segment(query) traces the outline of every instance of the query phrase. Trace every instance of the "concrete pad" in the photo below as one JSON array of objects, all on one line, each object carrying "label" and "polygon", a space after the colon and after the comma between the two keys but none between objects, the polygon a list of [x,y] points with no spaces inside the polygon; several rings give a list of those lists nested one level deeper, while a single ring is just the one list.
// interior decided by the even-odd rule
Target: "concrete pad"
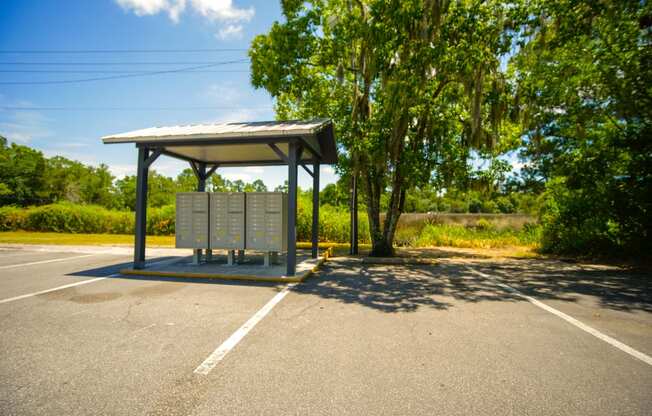
[{"label": "concrete pad", "polygon": [[120,273],[128,275],[160,276],[165,277],[223,279],[284,283],[292,283],[299,282],[306,278],[324,262],[328,255],[328,250],[322,258],[312,259],[308,250],[297,250],[297,258],[296,273],[293,277],[286,275],[286,255],[279,253],[277,263],[269,266],[264,266],[264,253],[248,251],[242,262],[231,265],[227,265],[227,255],[213,252],[212,261],[193,264],[192,256],[180,257],[177,262],[167,262],[163,264],[153,264],[143,269],[135,269],[129,268],[120,270]]}]

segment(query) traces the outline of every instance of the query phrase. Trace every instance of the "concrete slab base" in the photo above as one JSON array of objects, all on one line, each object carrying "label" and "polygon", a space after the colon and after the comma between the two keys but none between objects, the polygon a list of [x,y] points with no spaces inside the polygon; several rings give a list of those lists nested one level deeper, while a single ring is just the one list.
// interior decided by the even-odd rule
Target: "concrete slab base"
[{"label": "concrete slab base", "polygon": [[321,258],[311,259],[309,250],[298,250],[296,272],[295,276],[286,276],[286,270],[285,255],[278,255],[278,263],[265,266],[265,253],[248,252],[241,262],[234,265],[229,263],[228,252],[220,253],[213,252],[212,261],[194,264],[192,256],[179,257],[176,261],[166,262],[162,265],[152,264],[143,269],[135,269],[131,268],[119,270],[121,274],[128,275],[154,276],[184,278],[213,278],[217,279],[285,283],[294,283],[302,281],[316,271],[326,260],[330,254],[330,250],[326,250]]}]

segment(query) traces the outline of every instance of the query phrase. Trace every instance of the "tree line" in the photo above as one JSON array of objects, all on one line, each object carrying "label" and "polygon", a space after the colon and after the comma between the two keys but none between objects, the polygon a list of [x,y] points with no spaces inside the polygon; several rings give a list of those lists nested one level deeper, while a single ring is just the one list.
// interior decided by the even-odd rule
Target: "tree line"
[{"label": "tree line", "polygon": [[[13,143],[9,144],[6,138],[0,136],[0,206],[10,205],[23,206],[42,205],[63,202],[86,205],[98,205],[109,209],[134,211],[135,207],[135,198],[136,176],[131,174],[117,180],[111,173],[107,165],[91,166],[59,156],[47,158],[39,151],[28,146]],[[149,187],[148,202],[151,207],[161,207],[175,204],[175,193],[193,191],[197,189],[197,181],[192,169],[186,168],[174,178],[157,173],[154,169],[150,171],[148,181]],[[207,190],[218,192],[267,192],[267,187],[261,179],[248,183],[241,180],[231,181],[215,173],[207,183]]]},{"label": "tree line", "polygon": [[[60,156],[46,158],[40,151],[15,143],[10,144],[0,136],[0,205],[30,206],[65,202],[84,205],[96,205],[115,210],[135,210],[135,195],[136,177],[132,174],[116,180],[105,163],[95,167]],[[535,214],[540,206],[539,195],[524,188],[519,176],[505,176],[506,168],[496,178],[482,170],[474,171],[469,178],[470,185],[463,189],[450,188],[443,192],[431,183],[410,191],[406,196],[405,212],[502,213],[522,213]],[[152,207],[161,207],[174,204],[175,193],[193,191],[197,189],[197,181],[192,169],[188,168],[179,173],[174,179],[150,170],[148,181],[148,204]],[[269,189],[261,179],[249,183],[241,180],[230,181],[218,174],[213,174],[207,182],[207,190],[217,192],[265,192]],[[339,178],[337,183],[328,184],[320,193],[320,203],[347,210],[350,203],[350,177]],[[384,195],[381,201],[381,207],[386,208],[389,202],[388,195]],[[273,191],[287,191],[286,180],[283,185],[276,187]]]}]

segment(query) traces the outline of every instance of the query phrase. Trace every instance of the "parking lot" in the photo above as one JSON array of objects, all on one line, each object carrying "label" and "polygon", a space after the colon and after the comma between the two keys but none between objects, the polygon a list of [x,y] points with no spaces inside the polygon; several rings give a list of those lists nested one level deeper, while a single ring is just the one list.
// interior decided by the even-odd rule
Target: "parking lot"
[{"label": "parking lot", "polygon": [[[469,257],[443,251],[435,265],[362,264],[358,259],[335,257],[315,276],[297,286],[130,276],[122,276],[117,272],[132,260],[128,250],[93,248],[3,248],[0,257],[0,415],[98,414],[225,415],[331,414],[554,415],[640,415],[652,413],[652,283],[649,276],[601,266],[584,266],[552,260],[511,260]],[[173,252],[164,250],[150,252],[149,261],[166,261]]]}]

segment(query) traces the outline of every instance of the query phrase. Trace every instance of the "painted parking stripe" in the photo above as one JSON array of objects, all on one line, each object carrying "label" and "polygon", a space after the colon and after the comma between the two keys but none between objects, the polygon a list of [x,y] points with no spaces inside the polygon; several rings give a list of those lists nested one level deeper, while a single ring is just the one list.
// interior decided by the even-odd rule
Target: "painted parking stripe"
[{"label": "painted parking stripe", "polygon": [[[110,275],[87,280],[80,281],[73,283],[65,285],[60,286],[53,288],[21,295],[14,297],[0,300],[0,304],[7,303],[48,293],[68,288],[87,284],[103,280],[123,276],[119,273],[115,273]],[[179,260],[174,258],[172,259],[164,259],[151,262],[147,264],[162,264],[171,263]]]},{"label": "painted parking stripe", "polygon": [[0,304],[6,303],[23,299],[44,294],[68,288],[82,285],[106,279],[112,277],[116,277],[120,275],[119,273],[113,275],[86,280],[73,283],[49,289],[31,293],[14,297],[0,300]]},{"label": "painted parking stripe", "polygon": [[27,266],[43,264],[58,262],[94,256],[98,254],[88,254],[84,255],[76,256],[61,258],[54,259],[32,262],[0,266],[0,269],[7,269]]},{"label": "painted parking stripe", "polygon": [[[524,294],[508,285],[496,281],[497,285],[514,294],[522,298],[527,300],[534,305],[546,311],[551,313],[568,322],[578,328],[609,344],[634,357],[652,366],[652,357],[633,348],[625,344],[566,314],[556,309],[549,306],[530,296]],[[469,271],[484,278],[495,280],[491,276],[467,266]]]},{"label": "painted parking stripe", "polygon": [[289,291],[296,284],[289,284],[269,301],[238,329],[212,353],[193,372],[201,375],[207,375],[247,334],[259,322],[287,295]]}]

